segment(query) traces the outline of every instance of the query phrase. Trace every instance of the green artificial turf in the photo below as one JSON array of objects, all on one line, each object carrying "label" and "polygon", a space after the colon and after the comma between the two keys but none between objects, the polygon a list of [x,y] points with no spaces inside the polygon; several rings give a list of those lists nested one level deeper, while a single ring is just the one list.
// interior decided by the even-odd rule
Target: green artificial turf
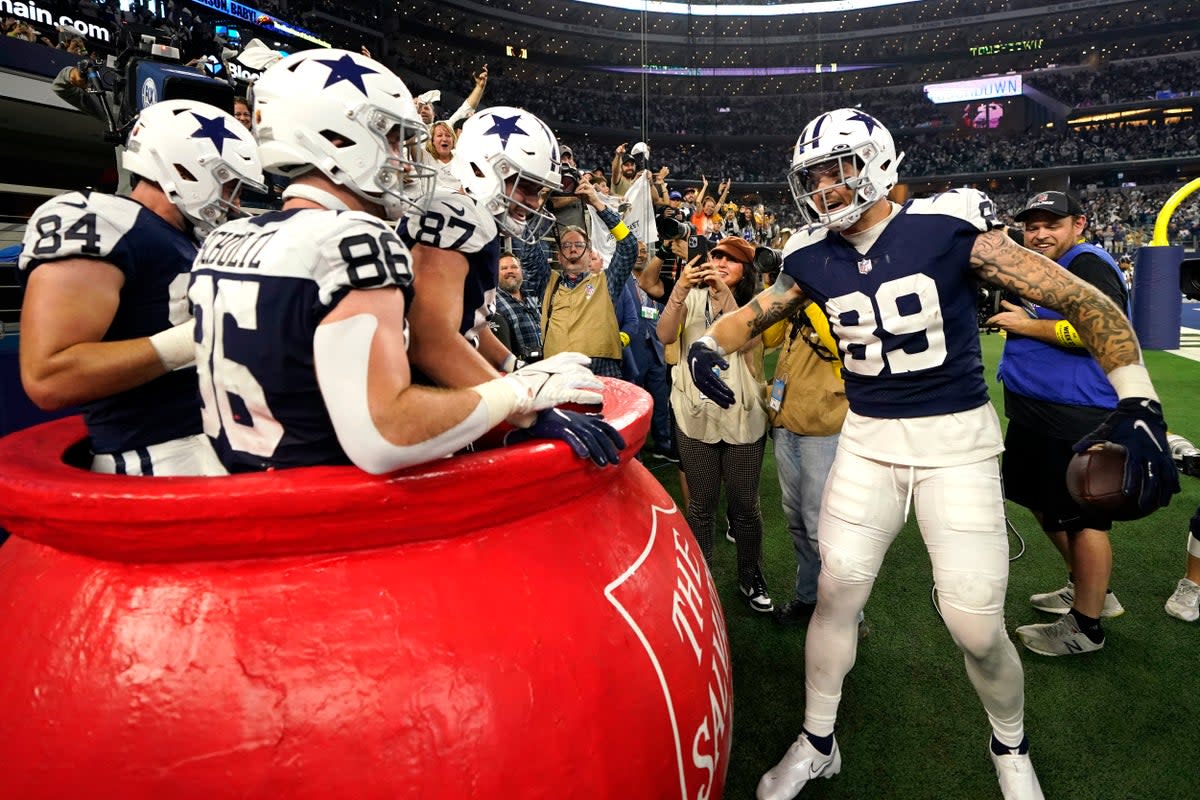
[{"label": "green artificial turf", "polygon": [[[1164,614],[1163,604],[1184,572],[1187,522],[1200,501],[1200,479],[1183,477],[1183,491],[1169,507],[1144,520],[1117,524],[1113,532],[1114,566],[1112,585],[1127,613],[1104,623],[1108,642],[1100,652],[1048,659],[1016,645],[1025,669],[1026,721],[1034,763],[1046,796],[1057,800],[1180,800],[1196,797],[1200,768],[1192,755],[1200,712],[1200,623],[1187,624]],[[803,798],[907,799],[1000,798],[987,750],[989,725],[963,669],[962,659],[932,606],[930,564],[914,521],[910,521],[891,548],[865,612],[872,632],[859,648],[856,665],[845,682],[837,733],[844,763],[840,775],[811,783]],[[724,797],[732,799],[752,798],[758,778],[781,757],[797,734],[803,717],[805,628],[785,629],[749,609],[737,596],[734,545],[725,540],[718,530],[714,571],[725,609],[733,661],[734,693],[733,745]],[[1066,577],[1062,560],[1026,510],[1008,503],[1009,520],[1025,541],[1025,552],[1011,564],[1006,616],[1010,636],[1015,626],[1054,619],[1028,606],[1028,595],[1061,587]],[[1200,443],[1200,364],[1171,354],[1151,351],[1145,355],[1172,430]],[[765,531],[764,573],[777,606],[790,599],[795,563],[781,509],[772,448],[768,446],[761,487]],[[1002,399],[993,378],[1003,339],[989,334],[983,337],[986,372],[1003,422]],[[673,466],[653,469],[679,503],[678,483]],[[1017,535],[1009,535],[1014,557],[1022,547]]]}]

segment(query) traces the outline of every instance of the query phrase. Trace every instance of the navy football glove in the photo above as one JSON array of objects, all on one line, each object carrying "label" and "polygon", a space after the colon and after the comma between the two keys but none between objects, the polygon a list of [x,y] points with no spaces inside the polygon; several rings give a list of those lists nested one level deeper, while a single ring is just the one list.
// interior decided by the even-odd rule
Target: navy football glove
[{"label": "navy football glove", "polygon": [[699,391],[722,408],[729,408],[735,403],[736,398],[733,392],[720,376],[719,371],[728,368],[729,364],[718,350],[715,342],[711,337],[705,336],[693,343],[688,351],[688,366],[693,382]]},{"label": "navy football glove", "polygon": [[1101,442],[1111,442],[1125,448],[1126,454],[1123,494],[1136,501],[1139,517],[1148,515],[1158,508],[1167,506],[1172,495],[1180,492],[1178,472],[1166,440],[1167,428],[1159,402],[1146,398],[1127,398],[1120,401],[1115,409],[1099,427],[1074,445],[1075,452],[1080,453]]},{"label": "navy football glove", "polygon": [[622,435],[598,414],[586,414],[554,408],[538,412],[536,420],[530,427],[511,431],[505,435],[502,443],[506,446],[536,439],[557,439],[567,442],[578,458],[589,458],[599,466],[619,463],[620,450],[626,445]]}]

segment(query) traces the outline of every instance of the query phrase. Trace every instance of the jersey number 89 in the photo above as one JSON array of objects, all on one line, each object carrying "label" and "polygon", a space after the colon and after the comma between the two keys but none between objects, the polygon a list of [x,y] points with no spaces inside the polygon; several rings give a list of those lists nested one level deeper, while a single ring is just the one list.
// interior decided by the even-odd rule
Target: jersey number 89
[{"label": "jersey number 89", "polygon": [[[856,374],[870,376],[882,374],[886,366],[894,375],[937,367],[946,361],[947,351],[939,296],[935,280],[919,273],[881,283],[873,298],[862,292],[854,292],[828,300],[826,305],[834,332],[842,344],[844,369]],[[914,352],[907,352],[902,345],[885,350],[885,343],[876,333],[877,329],[910,343],[914,341],[913,334],[924,334],[925,346]],[[849,313],[856,317],[853,323],[845,325],[842,321]]]}]

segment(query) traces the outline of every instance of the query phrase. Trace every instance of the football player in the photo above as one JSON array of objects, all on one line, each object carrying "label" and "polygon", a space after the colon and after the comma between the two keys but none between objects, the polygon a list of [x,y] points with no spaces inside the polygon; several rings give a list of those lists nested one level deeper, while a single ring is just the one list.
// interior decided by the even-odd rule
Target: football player
[{"label": "football player", "polygon": [[[557,139],[547,125],[534,115],[519,108],[495,107],[476,114],[465,123],[451,162],[451,169],[464,188],[459,194],[438,190],[424,212],[409,214],[399,225],[400,237],[413,254],[413,299],[408,314],[410,336],[409,357],[412,365],[439,386],[468,387],[500,376],[498,370],[511,371],[520,366],[515,356],[498,340],[486,321],[494,311],[502,234],[532,243],[536,230],[554,219],[541,210],[544,189],[561,189],[561,161]],[[575,412],[547,412],[542,420],[553,422],[546,431],[556,439],[560,433],[582,458],[591,453],[569,423],[601,428],[609,437],[617,435],[601,419],[581,420]],[[508,420],[523,429],[535,421],[526,414]],[[607,464],[607,454],[599,452],[600,461]]]},{"label": "football player", "polygon": [[234,117],[214,107],[190,100],[166,100],[148,107],[137,117],[121,161],[135,179],[129,197],[84,191],[65,194],[46,203],[34,213],[27,228],[20,263],[26,286],[21,322],[20,363],[24,389],[39,407],[50,410],[81,405],[91,442],[93,471],[134,475],[224,474],[202,430],[193,347],[194,324],[187,306],[186,287],[198,240],[222,222],[236,206],[242,184],[262,188],[262,173],[251,134]]},{"label": "football player", "polygon": [[290,179],[283,210],[227,224],[207,239],[193,269],[189,295],[198,317],[197,355],[205,432],[213,438],[221,460],[231,472],[350,462],[375,475],[452,454],[513,414],[544,409],[600,388],[581,357],[572,354],[465,389],[445,390],[410,385],[405,314],[412,286],[411,253],[385,220],[397,220],[410,211],[419,215],[434,187],[434,173],[406,158],[408,148],[428,136],[403,82],[382,65],[365,56],[341,50],[313,50],[291,55],[270,67],[255,84],[254,127],[264,168]]},{"label": "football player", "polygon": [[1006,235],[986,195],[964,188],[899,206],[887,200],[901,160],[888,131],[874,118],[855,108],[824,113],[808,124],[797,141],[788,180],[808,226],[789,239],[779,280],[735,313],[723,316],[688,352],[689,369],[699,389],[720,404],[730,406],[734,396],[713,369],[726,367],[724,357],[811,298],[824,309],[839,345],[849,406],[819,518],[820,573],[817,604],[806,642],[806,707],[802,732],[780,762],[761,778],[757,796],[763,800],[791,799],[811,778],[833,776],[842,766],[833,733],[843,680],[855,660],[857,623],[888,547],[914,507],[930,556],[943,616],[992,725],[990,749],[1004,798],[1042,798],[1023,728],[1023,672],[1002,618],[1008,572],[1008,547],[997,458],[1002,448],[999,424],[984,381],[977,325],[975,280],[986,280],[1066,315],[1099,361],[1122,400],[1108,425],[1080,442],[1082,448],[1104,438],[1127,446],[1130,466],[1128,487],[1147,513],[1168,502],[1179,481],[1165,444],[1165,424],[1135,336],[1122,312],[1103,295],[1041,255],[1024,249]]}]

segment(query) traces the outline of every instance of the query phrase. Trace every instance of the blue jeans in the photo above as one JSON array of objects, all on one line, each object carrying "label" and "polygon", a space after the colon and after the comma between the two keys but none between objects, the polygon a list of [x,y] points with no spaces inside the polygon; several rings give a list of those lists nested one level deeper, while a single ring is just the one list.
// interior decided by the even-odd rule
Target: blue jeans
[{"label": "blue jeans", "polygon": [[817,585],[821,564],[817,535],[821,502],[827,477],[831,470],[838,444],[838,435],[824,436],[807,436],[794,433],[782,427],[774,427],[772,431],[775,458],[782,497],[782,505],[797,559],[795,598],[806,603],[815,603],[817,598]]}]

